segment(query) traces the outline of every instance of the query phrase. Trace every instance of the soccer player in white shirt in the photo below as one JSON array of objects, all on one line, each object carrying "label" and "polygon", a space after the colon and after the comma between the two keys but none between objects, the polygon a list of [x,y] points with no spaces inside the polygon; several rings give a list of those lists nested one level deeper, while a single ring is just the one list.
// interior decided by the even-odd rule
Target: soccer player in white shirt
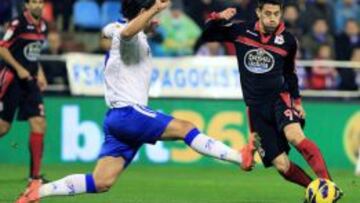
[{"label": "soccer player in white shirt", "polygon": [[17,201],[19,203],[36,202],[45,197],[54,196],[69,196],[84,193],[99,193],[108,191],[120,175],[131,162],[140,147],[145,143],[153,144],[160,140],[182,140],[189,146],[201,154],[240,165],[243,170],[252,170],[253,155],[256,149],[255,145],[252,140],[239,152],[216,140],[200,132],[192,123],[169,116],[152,110],[147,107],[150,78],[152,69],[150,48],[143,30],[150,25],[153,17],[169,5],[169,0],[123,0],[123,14],[128,22],[119,21],[106,26],[103,31],[103,35],[112,40],[112,46],[105,66],[105,94],[106,102],[109,108],[104,123],[104,130],[105,138],[96,167],[92,174],[73,174],[56,181],[42,185],[40,181],[31,185]]}]

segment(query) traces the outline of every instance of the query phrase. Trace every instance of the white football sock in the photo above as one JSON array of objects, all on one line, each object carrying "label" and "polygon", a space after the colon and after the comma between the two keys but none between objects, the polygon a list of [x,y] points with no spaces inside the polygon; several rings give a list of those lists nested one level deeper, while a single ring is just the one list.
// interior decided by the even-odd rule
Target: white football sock
[{"label": "white football sock", "polygon": [[223,143],[208,136],[204,134],[198,134],[198,135],[194,137],[190,144],[191,149],[192,148],[196,151],[204,155],[207,155],[218,159],[223,160],[229,161],[235,163],[241,163],[242,161],[241,153],[231,148]]},{"label": "white football sock", "polygon": [[84,174],[78,174],[74,175],[71,175],[67,176],[62,179],[42,185],[39,192],[40,198],[46,197],[49,196],[71,196],[77,194],[86,193],[86,175]]}]

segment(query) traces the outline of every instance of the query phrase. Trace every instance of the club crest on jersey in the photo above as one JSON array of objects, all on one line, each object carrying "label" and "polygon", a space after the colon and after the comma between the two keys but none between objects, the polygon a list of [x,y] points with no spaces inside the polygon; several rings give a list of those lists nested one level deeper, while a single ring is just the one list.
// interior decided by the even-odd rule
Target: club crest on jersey
[{"label": "club crest on jersey", "polygon": [[276,35],[274,42],[276,43],[274,44],[283,45],[285,42],[283,35],[279,35],[277,37]]},{"label": "club crest on jersey", "polygon": [[265,50],[261,48],[257,49],[254,49],[250,50],[245,54],[244,59],[244,64],[248,71],[253,72],[251,73],[261,74],[266,73],[272,70],[275,64],[275,61],[273,55]]},{"label": "club crest on jersey", "polygon": [[33,42],[35,43],[31,43],[27,45],[24,49],[24,56],[30,61],[37,61],[40,56],[42,45],[40,42]]}]

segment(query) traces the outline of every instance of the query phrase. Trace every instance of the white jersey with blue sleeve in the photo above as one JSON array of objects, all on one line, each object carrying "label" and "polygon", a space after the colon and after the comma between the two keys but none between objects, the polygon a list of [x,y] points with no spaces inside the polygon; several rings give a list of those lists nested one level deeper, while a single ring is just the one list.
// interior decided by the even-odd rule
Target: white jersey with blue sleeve
[{"label": "white jersey with blue sleeve", "polygon": [[105,98],[107,105],[111,108],[118,108],[130,105],[138,104],[139,105],[146,106],[148,102],[148,95],[152,70],[151,55],[150,48],[147,41],[147,38],[144,32],[140,32],[130,40],[123,39],[120,34],[122,29],[126,26],[125,22],[118,21],[107,25],[103,30],[103,35],[113,41],[109,52],[109,56],[106,62],[104,73],[105,83]]},{"label": "white jersey with blue sleeve", "polygon": [[120,34],[122,29],[126,26],[125,22],[117,22],[110,24],[103,29],[103,35],[108,38],[112,39],[112,45],[106,63],[104,72],[105,84],[105,95],[106,103],[110,108],[106,115],[103,126],[105,138],[99,157],[123,157],[125,161],[125,168],[129,165],[142,144],[146,143],[153,144],[160,139],[169,124],[173,119],[173,117],[153,110],[147,107],[148,98],[148,94],[152,69],[150,49],[145,34],[140,32],[130,40],[122,39]]}]

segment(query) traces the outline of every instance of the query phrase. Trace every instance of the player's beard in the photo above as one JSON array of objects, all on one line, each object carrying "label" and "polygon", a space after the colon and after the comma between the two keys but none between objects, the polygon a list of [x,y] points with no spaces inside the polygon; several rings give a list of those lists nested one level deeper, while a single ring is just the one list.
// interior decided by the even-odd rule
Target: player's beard
[{"label": "player's beard", "polygon": [[264,26],[264,30],[266,34],[271,34],[275,32],[277,28],[277,25],[276,27],[270,26],[268,26],[264,25],[263,28]]},{"label": "player's beard", "polygon": [[42,9],[41,8],[38,8],[31,10],[31,15],[36,19],[40,19],[42,15]]}]

